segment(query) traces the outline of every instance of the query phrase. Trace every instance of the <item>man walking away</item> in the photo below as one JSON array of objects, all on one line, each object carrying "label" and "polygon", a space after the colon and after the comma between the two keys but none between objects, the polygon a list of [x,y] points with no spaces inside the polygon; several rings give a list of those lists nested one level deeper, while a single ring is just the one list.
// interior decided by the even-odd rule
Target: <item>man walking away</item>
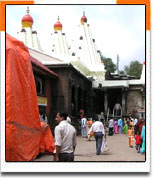
[{"label": "man walking away", "polygon": [[89,135],[91,132],[94,132],[94,136],[96,141],[96,155],[100,155],[101,151],[101,149],[103,137],[105,134],[104,126],[103,126],[102,122],[98,121],[98,117],[96,115],[95,121],[92,125],[88,132]]},{"label": "man walking away", "polygon": [[76,131],[74,127],[67,122],[67,114],[65,113],[60,113],[58,112],[56,116],[56,120],[58,124],[55,128],[55,138],[56,152],[55,161],[64,162],[70,162],[74,161],[74,153],[76,145]]}]

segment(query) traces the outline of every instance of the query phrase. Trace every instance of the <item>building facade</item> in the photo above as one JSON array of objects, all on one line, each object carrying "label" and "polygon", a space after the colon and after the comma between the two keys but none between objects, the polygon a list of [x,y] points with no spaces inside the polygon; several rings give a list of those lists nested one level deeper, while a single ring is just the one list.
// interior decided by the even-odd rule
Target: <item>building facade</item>
[{"label": "building facade", "polygon": [[[80,109],[84,109],[87,117],[92,117],[96,114],[103,112],[106,117],[114,117],[114,109],[116,104],[122,108],[121,116],[130,116],[133,110],[137,110],[139,115],[144,116],[145,110],[145,62],[143,66],[142,74],[140,80],[129,76],[121,76],[114,74],[110,74],[108,75],[104,68],[104,64],[96,47],[95,39],[93,39],[89,24],[87,24],[87,18],[84,12],[81,18],[76,40],[71,45],[67,44],[66,38],[66,34],[61,31],[63,26],[58,16],[58,20],[54,25],[54,31],[51,36],[51,55],[45,54],[42,50],[38,39],[32,29],[33,20],[29,13],[29,9],[27,9],[27,14],[22,19],[22,29],[19,34],[20,38],[25,44],[28,47],[31,57],[36,59],[40,64],[42,68],[40,71],[38,65],[33,64],[33,68],[34,72],[37,89],[40,112],[46,111],[51,126],[55,126],[55,117],[57,112],[60,111],[68,112],[72,118],[77,118]],[[46,74],[47,70],[50,72]]]},{"label": "building facade", "polygon": [[53,115],[54,109],[55,111],[54,98],[54,90],[56,90],[56,82],[58,81],[59,77],[57,74],[50,70],[37,60],[34,58],[30,56],[30,60],[31,60],[34,77],[36,86],[37,96],[39,110],[39,114],[42,115],[42,114],[46,114],[47,118],[48,124],[51,125],[51,121],[54,117],[55,120],[55,116]]},{"label": "building facade", "polygon": [[[48,68],[52,70],[60,76],[58,81],[56,95],[57,105],[57,109],[59,109],[59,111],[65,111],[69,113],[72,117],[76,117],[78,114],[80,109],[84,109],[86,114],[89,115],[93,114],[92,113],[92,108],[91,103],[92,103],[91,99],[92,93],[92,83],[87,77],[83,75],[70,64],[61,64],[59,65],[47,65]],[[60,102],[60,106],[59,104]]]}]

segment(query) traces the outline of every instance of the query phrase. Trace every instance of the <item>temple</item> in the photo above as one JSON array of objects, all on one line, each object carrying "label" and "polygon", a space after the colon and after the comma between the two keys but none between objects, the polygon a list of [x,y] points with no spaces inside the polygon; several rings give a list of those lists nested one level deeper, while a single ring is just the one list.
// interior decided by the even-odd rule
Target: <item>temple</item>
[{"label": "temple", "polygon": [[29,13],[30,11],[28,6],[27,9],[27,14],[23,16],[22,21],[21,19],[22,27],[22,28],[20,32],[17,32],[17,38],[22,41],[24,42],[24,43],[27,47],[35,49],[39,51],[42,51],[42,48],[41,48],[39,40],[37,36],[37,32],[35,31],[33,31],[32,27],[34,22],[33,18],[32,18]]},{"label": "temple", "polygon": [[58,20],[54,25],[54,33],[51,33],[51,55],[53,55],[59,57],[69,56],[69,50],[67,42],[65,33],[62,32],[62,27],[63,27],[60,21],[59,17],[58,15]]},{"label": "temple", "polygon": [[83,12],[83,16],[81,17],[79,26],[78,27],[77,36],[77,40],[74,40],[72,46],[71,44],[73,53],[77,55],[80,61],[89,71],[87,75],[90,76],[94,76],[98,79],[104,80],[105,76],[105,72],[103,60],[102,62],[100,52],[101,51],[97,50],[95,39],[92,36],[91,30],[90,29],[90,25],[86,22],[88,21],[86,15],[85,17],[85,12]]},{"label": "temple", "polygon": [[[33,20],[29,13],[29,7],[27,13],[22,19],[22,30],[18,34],[20,40],[23,41],[28,48],[31,58],[40,62],[36,69],[34,65],[33,66],[38,96],[40,103],[38,103],[40,111],[45,111],[52,126],[54,126],[54,119],[57,112],[60,111],[68,112],[73,118],[76,118],[80,109],[84,109],[86,116],[91,117],[103,111],[105,118],[113,117],[128,116],[132,115],[133,110],[137,110],[137,112],[141,117],[145,117],[145,61],[143,65],[142,73],[140,79],[136,78],[132,76],[116,74],[117,73],[112,74],[105,70],[104,64],[101,58],[100,53],[97,49],[95,39],[93,39],[89,24],[87,22],[88,20],[84,11],[79,24],[75,39],[72,44],[68,44],[66,38],[66,33],[62,32],[63,24],[58,16],[57,21],[53,26],[53,30],[51,37],[50,55],[46,54],[42,50],[36,32],[32,30]],[[56,77],[50,76],[52,70]],[[43,72],[49,72],[49,77]],[[120,106],[120,111],[118,111],[116,106]]]}]

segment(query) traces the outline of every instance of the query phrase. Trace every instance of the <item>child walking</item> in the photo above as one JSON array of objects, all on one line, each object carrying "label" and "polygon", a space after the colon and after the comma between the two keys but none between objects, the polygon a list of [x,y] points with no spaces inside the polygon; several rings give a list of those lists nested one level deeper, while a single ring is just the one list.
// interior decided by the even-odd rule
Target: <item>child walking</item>
[{"label": "child walking", "polygon": [[128,131],[129,143],[129,147],[133,148],[133,142],[134,132],[131,126],[129,126]]},{"label": "child walking", "polygon": [[140,153],[140,149],[142,141],[141,136],[141,132],[140,134],[139,130],[135,136],[135,139],[136,143],[135,141],[136,147],[136,148],[138,151],[138,153]]},{"label": "child walking", "polygon": [[[87,132],[87,134],[92,125],[93,124],[92,119],[89,119],[87,123],[87,130],[86,128]],[[87,135],[87,141],[90,141],[90,139],[94,134],[92,131],[91,133]]]}]

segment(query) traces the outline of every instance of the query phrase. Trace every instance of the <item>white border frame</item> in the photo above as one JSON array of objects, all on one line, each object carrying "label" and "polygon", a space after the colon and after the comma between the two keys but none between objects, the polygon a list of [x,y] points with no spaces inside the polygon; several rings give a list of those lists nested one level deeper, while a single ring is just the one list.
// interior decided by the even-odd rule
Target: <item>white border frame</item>
[{"label": "white border frame", "polygon": [[[146,34],[146,72],[146,80],[147,78],[146,85],[146,107],[147,105],[146,122],[147,127],[146,132],[146,143],[147,147],[146,154],[146,162],[110,162],[101,162],[103,163],[97,162],[86,162],[88,163],[82,162],[67,163],[45,162],[5,162],[5,47],[4,49],[5,43],[5,32],[0,32],[1,38],[1,69],[0,67],[1,72],[0,79],[1,79],[0,84],[1,97],[0,99],[1,109],[0,107],[1,115],[1,167],[1,171],[4,172],[59,172],[88,172],[86,173],[93,172],[146,172],[150,172],[150,143],[151,117],[151,113],[150,111],[151,107],[150,102],[151,104],[151,82],[150,67],[152,66],[153,68],[153,65],[149,59],[150,59],[150,31],[147,31]],[[94,4],[98,3],[103,4],[116,4],[116,0],[95,0],[93,3],[93,0],[78,0],[74,1],[70,0],[52,0],[50,3],[49,0],[36,0],[34,4]]]}]

